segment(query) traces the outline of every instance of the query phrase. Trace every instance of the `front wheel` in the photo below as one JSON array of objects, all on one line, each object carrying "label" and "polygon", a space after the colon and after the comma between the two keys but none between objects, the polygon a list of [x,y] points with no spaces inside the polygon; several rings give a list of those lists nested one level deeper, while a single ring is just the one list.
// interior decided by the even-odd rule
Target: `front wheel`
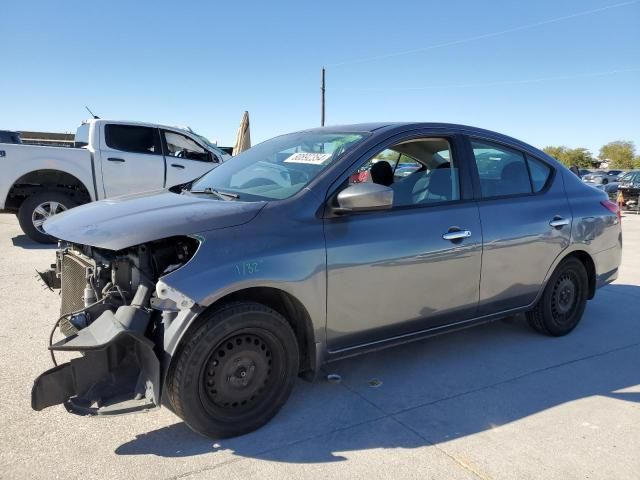
[{"label": "front wheel", "polygon": [[175,367],[171,369],[167,383],[169,399],[174,410],[192,430],[212,438],[222,438],[236,436],[253,431],[268,422],[279,410],[286,401],[291,391],[298,372],[299,354],[296,337],[287,321],[276,311],[257,303],[243,302],[230,304],[209,314],[198,328],[188,335],[175,361]]},{"label": "front wheel", "polygon": [[533,310],[527,313],[527,319],[532,328],[542,333],[553,336],[559,336],[566,335],[574,329],[581,319],[585,308],[588,294],[588,279],[585,267],[577,258],[568,258],[560,263],[546,285],[542,296]]}]

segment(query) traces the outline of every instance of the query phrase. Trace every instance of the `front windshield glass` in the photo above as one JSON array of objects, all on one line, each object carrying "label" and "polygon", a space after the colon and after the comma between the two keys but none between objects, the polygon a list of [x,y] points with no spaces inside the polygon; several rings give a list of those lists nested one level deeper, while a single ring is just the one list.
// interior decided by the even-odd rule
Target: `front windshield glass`
[{"label": "front windshield glass", "polygon": [[277,137],[257,145],[215,168],[194,183],[191,188],[192,192],[211,190],[233,194],[243,201],[278,200],[290,197],[306,186],[322,171],[354,144],[363,138],[364,134],[356,133],[300,132]]}]

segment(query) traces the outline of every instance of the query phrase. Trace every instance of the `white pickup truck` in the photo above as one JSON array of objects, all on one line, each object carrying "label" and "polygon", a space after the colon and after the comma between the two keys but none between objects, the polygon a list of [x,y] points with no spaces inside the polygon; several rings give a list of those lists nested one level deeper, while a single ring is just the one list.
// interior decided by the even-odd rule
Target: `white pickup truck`
[{"label": "white pickup truck", "polygon": [[230,156],[204,138],[187,129],[145,123],[92,119],[79,126],[75,138],[75,148],[36,146],[0,143],[0,212],[12,212],[17,214],[21,228],[33,240],[43,243],[56,241],[44,232],[42,225],[47,218],[75,206],[97,200],[121,195],[161,189],[188,182],[202,175]]}]

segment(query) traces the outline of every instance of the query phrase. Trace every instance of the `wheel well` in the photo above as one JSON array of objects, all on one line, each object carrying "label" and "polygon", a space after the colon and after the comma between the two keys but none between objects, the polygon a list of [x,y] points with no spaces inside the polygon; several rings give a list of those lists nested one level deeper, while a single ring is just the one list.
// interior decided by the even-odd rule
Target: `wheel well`
[{"label": "wheel well", "polygon": [[587,272],[589,287],[588,298],[591,299],[594,297],[596,288],[596,274],[595,265],[592,258],[587,252],[581,250],[570,253],[566,258],[572,257],[576,258],[582,262]]},{"label": "wheel well", "polygon": [[208,309],[217,308],[226,303],[241,301],[249,301],[259,303],[273,309],[284,317],[291,326],[297,339],[300,352],[299,374],[311,371],[318,367],[315,363],[315,342],[312,322],[307,310],[299,300],[290,294],[280,289],[268,287],[253,287],[231,293],[208,307]]},{"label": "wheel well", "polygon": [[24,200],[31,195],[40,191],[47,190],[58,190],[71,196],[77,204],[81,204],[90,202],[91,198],[90,194],[84,183],[71,174],[57,170],[38,170],[26,174],[21,177],[14,183],[9,192],[5,204],[5,209],[11,211],[17,211]]}]

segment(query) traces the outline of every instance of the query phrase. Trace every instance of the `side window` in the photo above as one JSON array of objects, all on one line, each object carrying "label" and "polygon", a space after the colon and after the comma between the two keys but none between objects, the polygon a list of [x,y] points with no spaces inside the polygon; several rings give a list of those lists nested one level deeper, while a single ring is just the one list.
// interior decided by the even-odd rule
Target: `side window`
[{"label": "side window", "polygon": [[349,176],[349,184],[372,182],[387,186],[394,190],[394,207],[431,204],[459,200],[460,196],[459,179],[457,164],[451,153],[451,148],[448,140],[441,138],[422,138],[399,143],[382,151],[366,162]]},{"label": "side window", "polygon": [[527,156],[527,163],[528,163],[532,186],[535,193],[540,192],[544,188],[548,181],[551,175],[552,171],[550,166],[543,162],[533,157]]},{"label": "side window", "polygon": [[167,155],[179,158],[202,161],[211,161],[211,157],[206,150],[192,139],[176,132],[168,131],[163,131],[164,136],[167,148]]},{"label": "side window", "polygon": [[488,198],[533,193],[524,154],[506,147],[482,141],[472,140],[471,142],[480,180],[481,191],[483,198]]},{"label": "side window", "polygon": [[159,137],[156,129],[149,127],[127,125],[111,124],[105,125],[105,138],[107,146],[111,148],[127,152],[153,154],[161,154],[159,142]]}]

